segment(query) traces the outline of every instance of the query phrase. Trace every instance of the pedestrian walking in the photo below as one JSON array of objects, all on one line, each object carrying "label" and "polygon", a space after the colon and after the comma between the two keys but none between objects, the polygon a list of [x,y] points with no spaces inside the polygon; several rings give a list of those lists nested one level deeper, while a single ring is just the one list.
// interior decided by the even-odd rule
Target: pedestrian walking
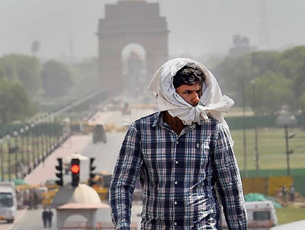
[{"label": "pedestrian walking", "polygon": [[33,205],[36,210],[38,207],[39,198],[38,197],[37,191],[35,188],[33,191]]},{"label": "pedestrian walking", "polygon": [[131,124],[123,141],[113,174],[110,187],[110,203],[112,220],[117,229],[130,229],[131,209],[132,197],[136,182],[139,176],[143,192],[141,229],[149,230],[166,229],[179,229],[188,230],[203,229],[220,230],[220,202],[223,206],[225,217],[229,230],[247,230],[247,219],[240,175],[236,159],[233,150],[233,142],[229,128],[222,114],[223,111],[227,112],[234,102],[229,97],[222,95],[221,90],[214,76],[207,68],[197,61],[185,58],[177,58],[168,61],[160,67],[154,76],[149,86],[158,100],[159,111],[137,120]]},{"label": "pedestrian walking", "polygon": [[52,223],[53,213],[51,209],[49,208],[47,212],[47,217],[48,227],[51,228],[52,228]]},{"label": "pedestrian walking", "polygon": [[290,201],[293,202],[295,201],[295,189],[293,184],[291,184],[290,187]]},{"label": "pedestrian walking", "polygon": [[282,186],[281,194],[282,194],[283,201],[286,202],[286,200],[287,190],[285,184],[284,186]]},{"label": "pedestrian walking", "polygon": [[42,217],[43,223],[44,228],[47,228],[47,225],[48,213],[46,209],[47,208],[44,208],[42,213]]},{"label": "pedestrian walking", "polygon": [[29,191],[29,197],[28,210],[31,210],[33,206],[33,196],[31,191]]}]

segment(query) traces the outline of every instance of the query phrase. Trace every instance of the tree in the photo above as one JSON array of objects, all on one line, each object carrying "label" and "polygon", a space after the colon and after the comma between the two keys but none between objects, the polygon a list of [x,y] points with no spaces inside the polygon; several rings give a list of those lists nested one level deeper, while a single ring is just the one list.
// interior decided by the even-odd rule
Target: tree
[{"label": "tree", "polygon": [[300,47],[295,47],[284,52],[283,53],[281,57],[281,64],[280,66],[281,70],[285,77],[289,78],[289,79],[293,80],[293,89],[297,97],[300,97],[305,90],[305,46],[298,46]]},{"label": "tree", "polygon": [[86,94],[95,90],[98,88],[103,87],[100,82],[100,80],[98,76],[98,59],[96,58],[91,58],[81,62],[69,64],[69,70],[72,76],[73,84],[72,90],[69,92],[74,96],[79,95]]},{"label": "tree", "polygon": [[300,109],[303,115],[305,116],[305,92],[303,92],[303,93],[299,99],[299,101]]},{"label": "tree", "polygon": [[252,66],[252,55],[246,55],[238,58],[227,58],[214,69],[212,71],[218,79],[219,83],[223,90],[223,92],[231,97],[235,100],[236,105],[242,105],[242,81],[246,85],[257,76],[258,69]]},{"label": "tree", "polygon": [[[258,99],[260,105],[256,106],[258,110],[257,113],[266,114],[273,114],[277,112],[281,105],[285,104],[289,106],[290,109],[298,109],[298,100],[305,90],[305,46],[300,46],[281,52],[271,52],[261,51],[252,53],[236,58],[229,57],[219,64],[212,71],[218,79],[221,86],[222,86],[224,93],[228,95],[234,99],[237,106],[241,106],[242,98],[242,83],[245,85],[249,85],[251,81],[255,80]],[[251,94],[253,85],[247,87],[248,91],[248,100],[253,101]],[[235,40],[236,44],[242,39],[236,35]]]},{"label": "tree", "polygon": [[0,117],[1,123],[7,123],[15,120],[24,119],[35,114],[37,111],[36,107],[32,104],[25,89],[19,82],[8,81],[5,77],[0,80]]},{"label": "tree", "polygon": [[[256,78],[251,82],[249,84],[246,88],[246,95],[248,103],[250,102],[250,105],[253,109],[253,100],[255,100],[255,113],[259,115],[274,115],[278,113],[283,105],[287,105],[291,108],[293,104],[295,97],[292,90],[292,86],[293,82],[289,79],[288,79],[281,75],[271,72],[267,72],[264,76]],[[255,93],[255,95],[252,94]]]},{"label": "tree", "polygon": [[72,82],[69,70],[67,68],[65,65],[59,62],[53,60],[46,62],[43,66],[43,68],[41,74],[42,82],[42,86],[44,90],[44,96],[48,98],[56,98],[64,96],[68,92],[70,87],[72,86]]},{"label": "tree", "polygon": [[20,82],[24,87],[29,96],[32,98],[40,94],[41,94],[41,84],[40,67],[40,63],[38,59],[34,57],[20,54],[11,54],[5,55],[0,59],[0,78],[6,77],[8,80]]}]

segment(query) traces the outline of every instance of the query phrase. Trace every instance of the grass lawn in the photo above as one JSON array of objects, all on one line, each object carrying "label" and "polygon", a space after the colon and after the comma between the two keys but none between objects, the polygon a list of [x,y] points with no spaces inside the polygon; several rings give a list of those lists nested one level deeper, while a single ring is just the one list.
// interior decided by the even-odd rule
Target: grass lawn
[{"label": "grass lawn", "polygon": [[[258,131],[258,141],[259,163],[259,169],[287,169],[286,152],[286,146],[285,133],[283,128],[260,128]],[[291,169],[296,168],[303,168],[305,172],[305,130],[289,128],[289,135],[293,133],[297,134],[293,138],[289,139],[289,149],[293,149],[293,154],[289,155]],[[276,211],[279,225],[301,220],[305,220],[305,208],[289,207],[282,208],[277,208]],[[246,161],[248,170],[255,170],[255,150],[254,152],[255,136],[254,129],[248,129],[246,132]],[[235,143],[234,145],[234,149],[239,165],[241,171],[244,170],[244,158],[243,135],[243,130],[232,130],[231,132]]]},{"label": "grass lawn", "polygon": [[283,208],[277,208],[276,210],[276,214],[278,219],[279,225],[288,223],[296,221],[304,220],[305,218],[305,208],[287,207]]},{"label": "grass lawn", "polygon": [[[286,156],[286,150],[285,133],[283,128],[262,128],[258,130],[258,141],[259,163],[259,169],[286,169],[287,165]],[[305,168],[305,131],[296,128],[292,129],[290,127],[289,131],[289,135],[293,133],[297,134],[293,138],[289,139],[289,149],[293,149],[293,154],[289,155],[290,161],[290,168]],[[247,129],[246,132],[246,157],[247,169],[251,170],[255,169],[255,155],[254,146],[255,140],[254,129]],[[239,164],[240,170],[244,170],[244,158],[243,135],[243,130],[231,130],[232,136],[235,142],[234,146],[234,150]]]}]

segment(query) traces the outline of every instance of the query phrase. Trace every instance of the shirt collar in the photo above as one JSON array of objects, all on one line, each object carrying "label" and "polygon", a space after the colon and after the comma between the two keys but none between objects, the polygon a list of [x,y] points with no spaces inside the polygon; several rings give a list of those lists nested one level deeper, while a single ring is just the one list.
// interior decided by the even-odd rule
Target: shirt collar
[{"label": "shirt collar", "polygon": [[[159,123],[163,123],[163,117],[164,111],[159,111],[161,112],[157,112],[154,116],[154,118],[153,122],[152,127],[154,127]],[[200,120],[200,121],[196,124],[201,125],[204,123],[204,120]]]},{"label": "shirt collar", "polygon": [[163,122],[163,114],[162,116],[163,112],[161,111],[159,112],[158,112],[154,115],[154,119],[153,122],[152,127],[155,127],[159,122]]}]

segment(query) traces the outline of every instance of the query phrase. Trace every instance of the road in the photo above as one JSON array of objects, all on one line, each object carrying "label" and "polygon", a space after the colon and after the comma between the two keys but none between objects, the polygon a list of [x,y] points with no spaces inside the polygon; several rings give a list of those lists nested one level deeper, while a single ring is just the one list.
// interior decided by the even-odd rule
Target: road
[{"label": "road", "polygon": [[[82,150],[81,154],[89,158],[94,157],[95,159],[94,164],[96,167],[95,171],[98,172],[104,171],[105,172],[112,173],[121,145],[125,135],[126,131],[122,130],[123,131],[115,131],[107,132],[107,143],[100,142],[93,144],[92,140],[89,141],[86,147]],[[122,116],[121,112],[117,111],[109,112],[101,112],[97,113],[93,119],[96,124],[108,124],[114,125],[117,129],[121,129],[125,125],[122,123],[130,123],[137,119],[150,113],[152,113],[152,110],[133,110],[131,115],[126,115]],[[81,171],[80,173],[81,181],[85,181],[88,179],[89,167],[89,161],[83,160],[85,161],[81,161]]]},{"label": "road", "polygon": [[[0,230],[10,230],[12,228],[13,224],[9,224],[5,221],[0,221]],[[17,213],[15,220],[15,222],[17,222],[21,220],[22,218],[23,220],[23,218],[27,212],[26,210],[19,210]]]},{"label": "road", "polygon": [[[41,217],[42,213],[42,209],[39,209],[35,210],[28,210],[21,219],[12,226],[6,225],[0,225],[0,230],[43,230],[43,223]],[[97,221],[99,222],[103,221],[104,222],[109,222],[111,221],[110,216],[110,212],[109,208],[104,210],[98,210],[97,215]],[[140,223],[140,217],[137,216],[138,213],[140,213],[141,206],[137,205],[133,207],[132,217],[132,221]],[[70,216],[67,220],[69,222],[80,222],[78,221],[86,222],[85,218],[79,215],[72,215],[74,216]],[[53,222],[51,230],[57,230],[56,223],[56,211],[52,210],[54,214],[52,223]]]},{"label": "road", "polygon": [[[83,156],[91,157],[95,157],[94,165],[96,166],[96,172],[104,171],[112,173],[121,144],[125,135],[125,132],[111,131],[113,132],[107,132],[107,143],[101,143],[93,144],[92,140],[86,141],[87,145],[79,150]],[[152,110],[133,110],[131,115],[126,115],[122,116],[120,111],[104,112],[98,112],[91,121],[92,123],[103,124],[115,124],[115,126],[119,128],[123,126],[123,123],[130,123],[140,117],[153,112]],[[30,229],[31,230],[39,230],[43,229],[41,217],[42,209],[36,210],[29,210],[19,219],[13,225],[0,225],[0,230],[20,230]],[[87,180],[89,171],[89,160],[81,160],[81,181]],[[105,221],[110,222],[110,209],[99,210],[97,216],[97,221]],[[139,222],[141,218],[137,216],[141,211],[141,205],[133,205],[132,221]],[[69,217],[67,221],[86,221],[82,216],[75,215],[70,217]],[[56,211],[54,211],[53,225],[52,229],[56,229]],[[28,179],[37,178],[41,172],[37,170],[36,175],[29,176]],[[53,162],[50,169],[43,168],[45,170],[53,170],[56,160],[51,158]],[[71,179],[71,175],[65,175],[64,179],[66,182]],[[76,146],[76,143],[66,143],[66,145]],[[50,179],[54,179],[56,177],[52,175]],[[73,140],[78,141],[78,139],[74,138],[70,139]],[[7,227],[4,229],[3,226]]]}]

